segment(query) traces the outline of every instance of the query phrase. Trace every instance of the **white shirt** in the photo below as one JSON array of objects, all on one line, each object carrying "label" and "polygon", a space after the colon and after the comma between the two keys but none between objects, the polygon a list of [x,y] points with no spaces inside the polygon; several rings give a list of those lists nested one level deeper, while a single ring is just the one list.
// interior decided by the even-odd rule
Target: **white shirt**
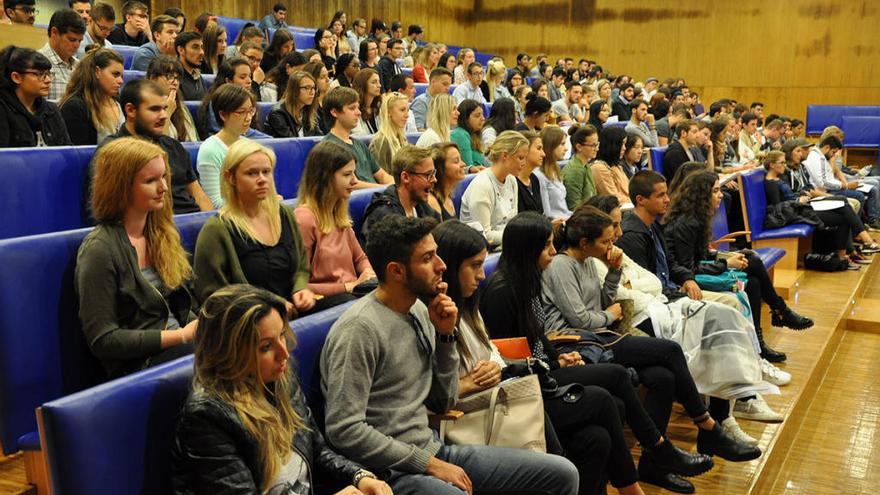
[{"label": "white shirt", "polygon": [[487,103],[479,85],[474,89],[469,81],[467,83],[458,85],[453,93],[457,103],[459,104],[466,99],[471,99],[481,104]]},{"label": "white shirt", "polygon": [[816,147],[812,147],[807,157],[801,165],[805,167],[810,179],[811,184],[815,187],[820,187],[829,190],[838,190],[843,188],[842,183],[834,176],[833,171],[829,162],[822,152]]},{"label": "white shirt", "polygon": [[514,175],[508,175],[503,183],[499,182],[490,167],[477,174],[467,188],[462,198],[460,215],[461,221],[477,229],[482,231],[487,240],[494,245],[501,245],[503,232],[506,225],[518,212],[518,189]]},{"label": "white shirt", "polygon": [[426,148],[431,146],[442,141],[438,133],[430,128],[422,133],[417,142],[415,146]]}]

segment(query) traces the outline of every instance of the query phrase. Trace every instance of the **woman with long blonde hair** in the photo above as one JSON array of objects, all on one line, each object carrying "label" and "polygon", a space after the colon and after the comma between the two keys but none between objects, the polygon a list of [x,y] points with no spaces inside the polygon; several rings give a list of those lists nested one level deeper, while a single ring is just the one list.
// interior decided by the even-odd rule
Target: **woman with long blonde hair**
[{"label": "woman with long blonde hair", "polygon": [[489,90],[489,102],[491,103],[501,98],[511,98],[510,92],[504,84],[507,72],[503,59],[498,58],[488,61],[487,68],[486,80]]},{"label": "woman with long blonde hair", "polygon": [[124,112],[116,99],[123,82],[123,58],[112,49],[98,48],[89,52],[77,65],[72,74],[65,93],[58,102],[59,109],[67,127],[69,136],[74,145],[96,145],[109,135],[116,133],[125,120]]},{"label": "woman with long blonde hair", "polygon": [[207,221],[198,236],[194,255],[195,285],[197,298],[202,302],[220,288],[233,283],[247,283],[264,288],[286,299],[287,316],[292,317],[315,309],[316,296],[307,286],[310,274],[307,257],[299,230],[292,211],[281,204],[275,187],[273,174],[276,161],[274,152],[255,141],[240,140],[231,145],[223,163],[220,188],[224,203],[217,215]]},{"label": "woman with long blonde hair", "polygon": [[474,51],[469,48],[463,48],[459,50],[457,57],[457,65],[454,70],[454,75],[453,82],[457,85],[466,83],[468,79],[467,76],[467,67],[476,60]]},{"label": "woman with long blonde hair", "polygon": [[330,141],[322,141],[313,148],[308,156],[298,192],[298,206],[294,211],[300,230],[311,270],[309,288],[316,293],[325,296],[325,305],[330,306],[353,300],[357,286],[375,278],[375,274],[352,228],[352,221],[349,215],[349,198],[357,183],[354,155],[341,145]]},{"label": "woman with long blonde hair", "polygon": [[205,302],[199,314],[199,324],[204,330],[198,334],[195,343],[193,390],[186,402],[178,422],[172,457],[174,488],[179,491],[259,493],[310,493],[319,475],[328,476],[337,483],[351,485],[336,494],[391,495],[391,489],[363,467],[333,452],[327,445],[308,407],[289,354],[296,341],[286,317],[285,300],[268,291],[244,284],[236,284],[220,289]]},{"label": "woman with long blonde hair", "polygon": [[451,140],[451,127],[457,123],[459,115],[458,106],[454,97],[448,94],[441,94],[432,97],[428,107],[428,112],[426,122],[428,127],[419,138],[416,144],[419,147],[428,147],[434,144],[442,142],[447,142]]},{"label": "woman with long blonde hair", "polygon": [[409,101],[406,95],[396,92],[384,96],[379,113],[379,129],[369,145],[369,149],[376,161],[383,169],[390,173],[393,157],[401,147],[407,143],[405,129],[409,114]]},{"label": "woman with long blonde hair", "polygon": [[413,67],[412,76],[415,83],[428,83],[428,76],[432,70],[438,66],[439,60],[441,55],[438,44],[429,43],[423,47],[419,54],[418,63]]},{"label": "woman with long blonde hair", "polygon": [[100,148],[94,157],[95,171],[92,183],[91,210],[98,225],[84,240],[78,251],[75,276],[82,328],[91,350],[111,377],[119,377],[193,352],[191,344],[196,328],[195,316],[191,311],[195,306],[188,287],[192,272],[172,217],[173,205],[170,188],[170,170],[165,152],[157,144],[125,136],[115,140]]}]

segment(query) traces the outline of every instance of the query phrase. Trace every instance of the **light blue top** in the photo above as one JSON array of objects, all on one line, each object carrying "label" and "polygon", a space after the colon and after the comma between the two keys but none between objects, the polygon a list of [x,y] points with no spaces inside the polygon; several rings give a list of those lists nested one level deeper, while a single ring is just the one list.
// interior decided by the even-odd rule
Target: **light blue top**
[{"label": "light blue top", "polygon": [[487,103],[483,94],[479,86],[472,88],[470,82],[465,82],[467,83],[457,85],[453,93],[457,103],[459,104],[466,99],[471,99],[480,104]]},{"label": "light blue top", "polygon": [[212,135],[202,143],[199,149],[197,157],[197,168],[200,177],[199,181],[205,193],[211,201],[215,209],[221,207],[224,203],[221,193],[221,179],[223,163],[228,152],[228,146],[220,139],[216,135]]},{"label": "light blue top", "polygon": [[415,116],[415,123],[418,129],[426,129],[427,127],[426,121],[428,108],[432,97],[426,90],[425,92],[417,96],[410,105],[410,114]]},{"label": "light blue top", "polygon": [[[77,59],[82,59],[85,55],[85,50],[86,46],[90,45],[95,43],[87,29],[84,34],[83,39],[75,55]],[[112,49],[113,47],[112,43],[105,38],[102,47]]]},{"label": "light blue top", "polygon": [[151,61],[160,54],[157,45],[153,41],[138,48],[134,55],[132,63],[131,70],[146,71]]},{"label": "light blue top", "polygon": [[541,198],[544,214],[551,219],[560,218],[568,218],[573,213],[567,208],[566,197],[566,190],[564,184],[561,180],[550,181],[538,167],[533,172],[539,181]]}]

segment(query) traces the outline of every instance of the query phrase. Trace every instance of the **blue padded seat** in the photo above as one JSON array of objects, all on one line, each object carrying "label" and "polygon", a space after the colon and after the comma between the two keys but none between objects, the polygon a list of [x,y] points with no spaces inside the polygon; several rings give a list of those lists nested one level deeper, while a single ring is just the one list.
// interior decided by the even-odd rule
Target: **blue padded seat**
[{"label": "blue padded seat", "polygon": [[123,70],[123,82],[127,82],[140,79],[144,79],[146,76],[146,72],[137,70]]},{"label": "blue padded seat", "polygon": [[485,67],[491,59],[495,57],[496,55],[475,51],[475,61],[479,63]]},{"label": "blue padded seat", "polygon": [[745,172],[739,177],[742,185],[740,192],[744,201],[744,207],[747,223],[747,227],[751,232],[751,240],[761,240],[800,237],[805,237],[811,235],[814,227],[804,224],[795,224],[776,229],[765,229],[764,224],[767,206],[764,185],[765,172],[763,168],[756,168]]},{"label": "blue padded seat", "polygon": [[21,436],[18,440],[18,446],[21,451],[41,451],[41,444],[38,431],[33,431]]},{"label": "blue padded seat", "polygon": [[621,128],[621,129],[625,128],[628,122],[629,121],[625,121],[623,122],[616,122],[608,123],[604,126],[607,127],[614,127]]},{"label": "blue padded seat", "polygon": [[463,180],[458,184],[453,192],[452,199],[455,209],[456,213],[460,212],[461,206],[461,200],[463,195],[470,183],[477,174],[473,173],[471,174],[467,174]]},{"label": "blue padded seat", "polygon": [[415,89],[415,96],[417,97],[422,94],[426,92],[429,85],[428,83],[414,83]]},{"label": "blue padded seat", "polygon": [[650,169],[658,173],[663,174],[663,159],[668,146],[661,146],[659,147],[655,147],[649,148],[649,163]]},{"label": "blue padded seat", "polygon": [[410,75],[412,74],[412,68],[408,67],[401,67],[401,71],[403,74]]},{"label": "blue padded seat", "polygon": [[486,258],[483,266],[485,274],[485,280],[481,282],[481,285],[494,273],[497,268],[498,262],[500,258],[500,253],[489,253]]},{"label": "blue padded seat", "polygon": [[124,70],[130,69],[133,62],[134,55],[139,47],[134,47],[122,45],[114,45],[112,49],[123,57],[123,66]]},{"label": "blue padded seat", "polygon": [[806,119],[806,133],[809,135],[817,135],[821,134],[825,127],[833,125],[841,127],[843,116],[880,116],[880,106],[837,105],[808,105]]},{"label": "blue padded seat", "polygon": [[246,23],[251,23],[255,25],[259,25],[259,21],[253,20],[248,20],[223,16],[217,16],[217,20],[218,24],[226,29],[228,42],[229,44],[233,44],[239,33],[244,27]]},{"label": "blue padded seat", "polygon": [[762,261],[765,266],[769,269],[781,259],[783,258],[786,253],[784,249],[772,247],[764,247],[755,249],[758,256]]},{"label": "blue padded seat", "polygon": [[295,48],[300,51],[311,48],[315,48],[314,37],[314,32],[311,33],[293,30],[292,32],[294,43]]},{"label": "blue padded seat", "polygon": [[[730,233],[728,228],[726,207],[722,202],[717,210],[712,222],[712,235],[713,239],[719,239]],[[763,247],[754,249],[768,270],[787,254],[784,249],[773,247]],[[728,243],[722,243],[718,249],[723,251],[731,249]]]},{"label": "blue padded seat", "polygon": [[[332,325],[356,301],[352,301],[299,319],[292,320],[291,325],[296,337],[296,346],[292,352],[298,364],[298,372],[303,389],[311,407],[323,409],[320,404],[322,400],[320,389],[320,357],[326,337]],[[317,420],[319,415],[315,414]]]},{"label": "blue padded seat", "polygon": [[846,115],[842,117],[841,130],[845,133],[844,144],[845,147],[851,147],[874,148],[880,146],[880,116],[851,116]]},{"label": "blue padded seat", "polygon": [[353,223],[352,227],[355,233],[359,235],[363,223],[365,211],[370,202],[373,194],[383,190],[381,189],[388,186],[384,186],[374,188],[354,190],[349,198],[349,213]]},{"label": "blue padded seat", "polygon": [[206,87],[206,88],[210,88],[214,83],[216,78],[216,74],[203,74],[202,76],[203,82]]}]

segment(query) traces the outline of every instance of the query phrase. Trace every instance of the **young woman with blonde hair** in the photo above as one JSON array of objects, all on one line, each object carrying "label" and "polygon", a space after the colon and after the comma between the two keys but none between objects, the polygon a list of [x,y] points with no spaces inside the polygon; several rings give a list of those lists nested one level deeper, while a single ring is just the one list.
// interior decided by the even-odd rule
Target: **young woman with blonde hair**
[{"label": "young woman with blonde hair", "polygon": [[379,110],[379,128],[368,147],[376,162],[385,170],[391,174],[391,166],[393,157],[401,147],[407,143],[405,129],[409,113],[409,101],[406,95],[394,91],[385,96]]},{"label": "young woman with blonde hair", "polygon": [[200,301],[204,301],[219,288],[235,283],[248,283],[266,289],[286,299],[286,316],[292,317],[315,308],[315,294],[307,287],[310,274],[304,245],[292,211],[281,204],[275,188],[273,173],[276,159],[274,152],[254,141],[240,140],[231,146],[223,164],[221,188],[224,204],[218,214],[207,221],[198,236],[194,257],[194,268],[196,275],[196,294]]},{"label": "young woman with blonde hair", "polygon": [[518,193],[516,176],[524,165],[529,149],[529,141],[518,131],[505,131],[500,134],[488,151],[488,157],[492,165],[478,174],[471,182],[462,197],[460,217],[462,221],[482,231],[490,244],[496,246],[501,244],[504,227],[518,212]]},{"label": "young woman with blonde hair", "polygon": [[318,104],[316,100],[317,82],[311,74],[301,71],[290,76],[284,94],[283,101],[274,106],[267,118],[266,132],[276,138],[317,136],[323,135],[319,127]]},{"label": "young woman with blonde hair", "polygon": [[491,103],[500,98],[511,98],[510,92],[504,84],[507,70],[502,59],[493,59],[488,62],[487,67],[486,81],[489,89],[489,102]]},{"label": "young woman with blonde hair", "polygon": [[298,192],[298,205],[294,212],[301,232],[311,271],[308,287],[315,293],[325,296],[325,307],[353,300],[355,289],[361,284],[375,278],[375,274],[352,228],[352,221],[349,215],[349,198],[357,182],[354,155],[342,146],[330,141],[322,141],[315,146],[309,154]]},{"label": "young woman with blonde hair", "polygon": [[427,128],[419,138],[416,144],[419,147],[428,147],[437,143],[450,141],[451,129],[452,125],[458,121],[459,113],[455,98],[447,94],[442,94],[432,97],[428,107],[427,122]]},{"label": "young woman with blonde hair", "polygon": [[65,93],[58,102],[60,112],[65,122],[71,142],[75,145],[96,145],[109,135],[116,133],[125,120],[124,112],[116,99],[123,82],[123,58],[114,51],[109,49],[99,48],[91,51],[78,63],[72,74]]},{"label": "young woman with blonde hair", "polygon": [[468,79],[467,74],[468,74],[467,70],[468,66],[476,60],[474,51],[469,48],[463,48],[459,50],[457,59],[458,63],[454,70],[454,79],[453,81],[455,85],[467,83]]},{"label": "young woman with blonde hair", "polygon": [[430,43],[421,48],[418,63],[413,67],[412,76],[415,83],[428,83],[428,76],[432,70],[438,66],[441,54],[438,45]]},{"label": "young woman with blonde hair", "polygon": [[327,481],[350,485],[336,495],[390,495],[392,490],[369,471],[332,451],[327,445],[309,409],[290,356],[295,338],[286,317],[285,300],[267,291],[243,283],[221,288],[205,302],[199,316],[199,324],[204,328],[195,341],[193,389],[185,404],[178,423],[172,454],[173,484],[178,491],[234,491],[244,493],[309,493],[319,481],[318,476],[333,478]]},{"label": "young woman with blonde hair", "polygon": [[192,311],[195,306],[187,285],[192,276],[192,271],[172,218],[173,206],[170,189],[170,173],[165,152],[157,145],[137,138],[125,137],[114,140],[100,148],[94,157],[95,171],[92,183],[91,210],[98,225],[84,240],[78,251],[75,275],[75,283],[80,306],[79,315],[83,330],[91,350],[111,377],[122,376],[190,353],[196,325]]}]

